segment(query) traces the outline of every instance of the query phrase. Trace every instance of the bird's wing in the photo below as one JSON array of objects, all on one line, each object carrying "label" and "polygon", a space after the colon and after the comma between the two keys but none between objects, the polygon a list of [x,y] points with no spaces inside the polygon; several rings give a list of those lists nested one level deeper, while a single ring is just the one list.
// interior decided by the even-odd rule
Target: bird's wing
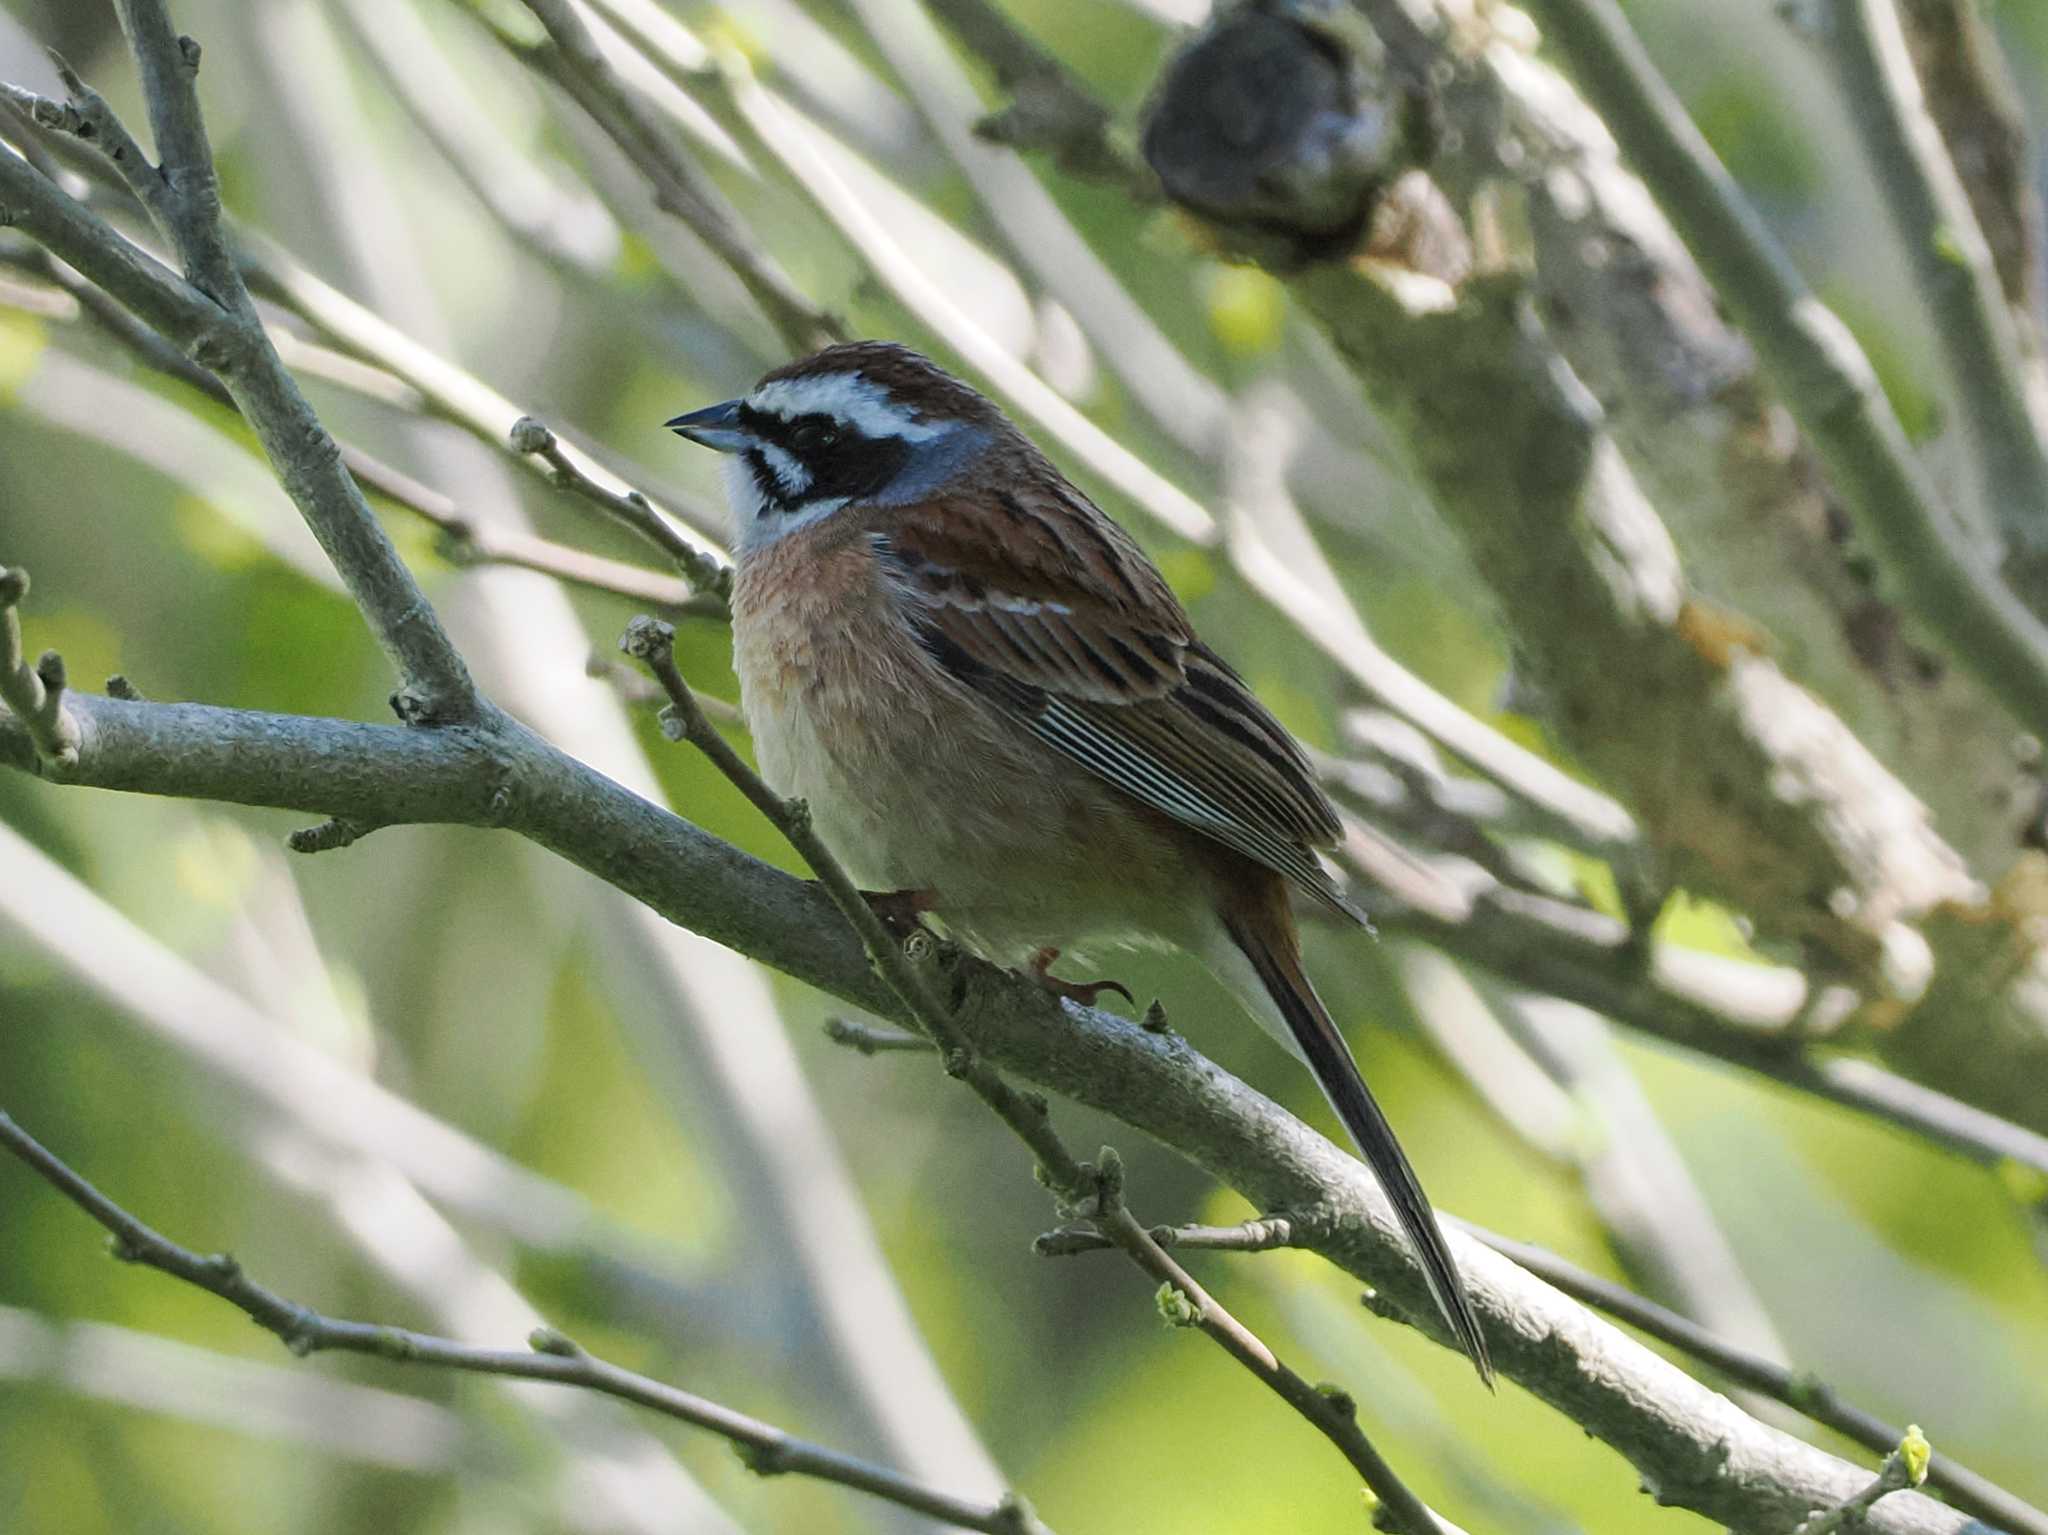
[{"label": "bird's wing", "polygon": [[1341,828],[1301,749],[1228,665],[1201,644],[1163,578],[1132,539],[1070,486],[1054,479],[1012,490],[891,509],[870,536],[926,650],[954,677],[1071,759],[1136,799],[1281,873],[1340,912],[1357,917],[1312,851],[1336,843]]}]

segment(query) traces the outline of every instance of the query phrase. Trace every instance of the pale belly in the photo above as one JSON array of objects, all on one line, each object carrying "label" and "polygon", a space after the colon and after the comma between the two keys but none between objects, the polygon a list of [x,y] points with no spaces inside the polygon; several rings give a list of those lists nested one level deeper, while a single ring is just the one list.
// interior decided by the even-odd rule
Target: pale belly
[{"label": "pale belly", "polygon": [[735,662],[760,770],[777,792],[806,801],[820,835],[863,889],[931,891],[934,913],[951,933],[994,960],[1015,964],[1039,948],[1155,941],[1189,945],[1203,902],[1173,840],[1154,818],[944,676],[909,635],[877,606],[810,588],[786,596],[767,590],[752,575],[735,595]]}]

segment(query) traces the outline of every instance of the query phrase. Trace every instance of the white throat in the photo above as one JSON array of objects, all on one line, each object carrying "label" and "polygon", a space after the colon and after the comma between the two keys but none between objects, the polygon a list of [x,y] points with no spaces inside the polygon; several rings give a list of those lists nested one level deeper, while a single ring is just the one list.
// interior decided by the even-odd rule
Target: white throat
[{"label": "white throat", "polygon": [[742,556],[764,547],[793,532],[817,524],[846,506],[845,497],[826,498],[807,504],[793,512],[781,512],[769,504],[761,492],[750,464],[739,454],[727,456],[722,466],[728,501],[734,521],[734,551]]}]

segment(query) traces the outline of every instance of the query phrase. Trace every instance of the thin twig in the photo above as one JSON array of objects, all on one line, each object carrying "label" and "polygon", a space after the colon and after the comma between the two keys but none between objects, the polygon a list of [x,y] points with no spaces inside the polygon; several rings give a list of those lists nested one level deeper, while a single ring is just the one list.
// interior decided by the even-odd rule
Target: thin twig
[{"label": "thin twig", "polygon": [[1205,509],[1080,413],[998,343],[984,326],[926,277],[914,259],[818,151],[815,126],[781,97],[755,80],[745,60],[734,53],[687,55],[663,43],[681,29],[666,28],[664,38],[627,26],[629,35],[655,69],[694,97],[708,97],[724,109],[720,115],[831,224],[883,284],[924,325],[947,341],[1008,405],[1050,434],[1066,451],[1163,526],[1192,541],[1207,544],[1216,538],[1216,522]]},{"label": "thin twig", "polygon": [[298,829],[288,835],[286,845],[290,851],[307,855],[348,848],[377,828],[373,825],[352,818],[336,816],[312,826]]},{"label": "thin twig", "polygon": [[[301,318],[339,350],[387,370],[417,391],[427,411],[508,454],[537,477],[584,505],[595,505],[615,516],[621,503],[635,509],[627,525],[679,564],[686,576],[697,570],[723,587],[724,560],[710,542],[711,530],[723,527],[723,516],[710,506],[670,496],[671,513],[554,430],[555,457],[545,459],[512,447],[511,430],[529,416],[498,392],[323,281],[277,243],[244,231],[237,242],[251,284],[267,299]],[[596,487],[607,499],[594,501],[584,486]],[[675,526],[676,516],[702,537]],[[574,472],[566,481],[559,466],[565,462]]]},{"label": "thin twig", "polygon": [[[106,160],[167,241],[175,238],[169,203],[171,189],[161,170],[151,163],[120,118],[54,49],[49,56],[69,97],[58,116],[45,110],[54,103],[30,102],[30,115],[42,126],[63,131]],[[2,88],[15,97],[26,94],[11,86]]]},{"label": "thin twig", "polygon": [[1925,101],[1894,0],[1833,0],[1826,23],[1815,29],[1835,67],[1844,99],[1858,125],[1890,216],[1897,226],[1961,402],[1961,432],[1971,443],[1987,511],[2008,542],[2007,568],[2038,613],[2048,606],[2048,447],[2030,410],[2020,335],[1981,227]]},{"label": "thin twig", "polygon": [[1869,1511],[1878,1501],[1892,1493],[1921,1485],[1926,1480],[1931,1452],[1929,1444],[1917,1426],[1911,1426],[1883,1462],[1878,1477],[1868,1486],[1850,1498],[1800,1524],[1793,1535],[1831,1535],[1835,1532],[1862,1526]]},{"label": "thin twig", "polygon": [[974,1052],[925,970],[910,961],[913,949],[929,957],[937,947],[922,928],[897,942],[816,832],[806,804],[781,798],[734,752],[707,720],[674,662],[672,627],[641,617],[623,635],[620,648],[648,666],[671,698],[662,723],[669,738],[694,744],[791,843],[864,943],[870,961],[941,1055],[947,1073],[963,1081],[1030,1147],[1038,1161],[1040,1179],[1064,1205],[1090,1217],[1135,1264],[1175,1297],[1173,1317],[1201,1329],[1329,1439],[1385,1505],[1397,1528],[1418,1535],[1450,1531],[1408,1488],[1360,1429],[1350,1400],[1320,1390],[1290,1369],[1174,1261],[1131,1214],[1122,1202],[1122,1162],[1112,1148],[1104,1147],[1093,1165],[1078,1161],[1053,1129],[1044,1098],[1018,1091]]},{"label": "thin twig", "polygon": [[394,1362],[573,1386],[613,1397],[717,1434],[737,1446],[750,1469],[762,1475],[796,1474],[848,1487],[961,1527],[994,1535],[1051,1535],[1014,1495],[991,1504],[958,1498],[866,1461],[790,1435],[777,1427],[593,1356],[552,1328],[538,1328],[529,1339],[530,1351],[484,1349],[387,1325],[331,1318],[271,1291],[248,1276],[228,1254],[201,1255],[172,1241],[114,1202],[0,1112],[0,1144],[111,1233],[113,1256],[167,1274],[232,1304],[301,1357],[325,1350],[363,1354]]},{"label": "thin twig", "polygon": [[[449,537],[442,552],[460,564],[499,564],[536,571],[571,585],[656,607],[680,617],[723,619],[729,615],[722,589],[729,581],[723,566],[685,540],[636,492],[614,493],[584,472],[548,432],[557,482],[610,511],[623,504],[631,513],[630,523],[684,567],[703,571],[713,588],[701,591],[683,580],[513,529],[497,529],[462,514],[455,501],[347,440],[340,441],[343,461],[364,491],[423,519]],[[184,384],[226,409],[238,409],[232,396],[216,376],[181,352],[160,334],[47,253],[38,250],[38,259],[23,266],[76,298],[80,310],[147,366]],[[16,265],[0,250],[0,264]]]},{"label": "thin twig", "polygon": [[976,136],[1022,151],[1045,151],[1066,174],[1115,186],[1139,203],[1157,202],[1162,197],[1158,179],[1115,125],[1114,114],[1055,57],[1026,35],[992,0],[925,0],[926,7],[942,19],[964,46],[991,66],[1001,87],[1012,94],[1011,105],[974,123]]},{"label": "thin twig", "polygon": [[616,491],[596,478],[562,443],[550,427],[530,414],[514,422],[507,438],[514,453],[537,457],[549,467],[555,484],[585,500],[668,555],[694,587],[724,604],[731,596],[732,569],[683,536],[673,523],[656,513],[646,496],[637,490]]},{"label": "thin twig", "polygon": [[876,1028],[841,1017],[827,1018],[823,1031],[829,1040],[868,1056],[891,1051],[928,1051],[936,1047],[931,1040],[919,1034],[909,1032]]},{"label": "thin twig", "polygon": [[[201,52],[196,41],[176,34],[162,0],[119,0],[118,10],[138,64],[165,188],[157,214],[169,232],[207,321],[198,330],[175,338],[206,344],[194,357],[220,375],[404,682],[399,701],[408,717],[423,720],[470,720],[484,707],[466,666],[344,466],[338,449],[277,355],[236,266],[222,221],[218,182],[195,85]],[[68,261],[72,253],[44,240]]]},{"label": "thin twig", "polygon": [[[1294,1245],[1294,1224],[1288,1217],[1277,1215],[1251,1220],[1231,1226],[1196,1225],[1151,1227],[1148,1234],[1162,1247],[1179,1247],[1194,1250],[1249,1253],[1274,1250]],[[1072,1256],[1109,1249],[1115,1245],[1093,1226],[1066,1226],[1042,1234],[1033,1241],[1033,1252],[1046,1257]]]},{"label": "thin twig", "polygon": [[1787,407],[1821,456],[1846,510],[1882,553],[1884,572],[1926,624],[2025,722],[2048,721],[2048,632],[1991,570],[1942,504],[1927,469],[1919,462],[1869,360],[1842,322],[1815,295],[1697,129],[1613,0],[1534,0],[1529,7],[1618,141],[1626,145],[1638,168],[1750,340]]},{"label": "thin twig", "polygon": [[1988,7],[1979,0],[1906,0],[1902,13],[1908,44],[1927,102],[1989,246],[2005,296],[2037,368],[2040,360],[2043,282],[2040,264],[2043,245],[2043,207],[2036,188],[2025,107],[2001,48]]},{"label": "thin twig", "polygon": [[481,109],[459,71],[440,50],[433,32],[415,7],[400,0],[347,0],[335,8],[338,21],[380,76],[388,92],[467,190],[502,223],[520,244],[583,276],[611,270],[622,244],[618,227],[602,204],[585,189],[549,173],[514,147]]},{"label": "thin twig", "polygon": [[683,221],[740,279],[789,348],[799,356],[846,337],[840,321],[817,307],[763,248],[715,186],[681,151],[648,102],[609,65],[591,32],[568,0],[523,0],[548,33],[550,45],[521,47],[508,37],[508,45],[573,97],[647,178],[660,207]]},{"label": "thin twig", "polygon": [[[1875,1452],[1886,1453],[1917,1429],[1902,1429],[1839,1399],[1832,1387],[1812,1374],[1796,1371],[1730,1343],[1683,1315],[1537,1246],[1519,1242],[1453,1216],[1447,1220],[1566,1294],[1706,1364],[1739,1385],[1781,1403]],[[2048,1514],[1946,1455],[1929,1460],[1924,1479],[1943,1491],[1952,1505],[2015,1535],[2048,1535]],[[1315,1222],[1277,1213],[1226,1227],[1203,1225],[1152,1228],[1151,1235],[1163,1248],[1254,1254],[1294,1246]],[[1116,1246],[1102,1231],[1084,1225],[1062,1227],[1039,1236],[1032,1246],[1040,1256],[1065,1257],[1110,1250]]]},{"label": "thin twig", "polygon": [[32,667],[26,660],[17,609],[30,592],[28,571],[20,568],[0,568],[0,700],[22,720],[41,762],[60,771],[77,765],[80,741],[80,727],[65,706],[66,674],[61,657],[55,650],[45,652]]}]

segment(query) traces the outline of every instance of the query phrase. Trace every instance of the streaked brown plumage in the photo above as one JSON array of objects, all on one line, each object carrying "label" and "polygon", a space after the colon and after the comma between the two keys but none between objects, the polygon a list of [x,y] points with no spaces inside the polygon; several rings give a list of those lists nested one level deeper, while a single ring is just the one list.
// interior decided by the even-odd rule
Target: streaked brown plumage
[{"label": "streaked brown plumage", "polygon": [[1237,990],[1255,1016],[1304,1056],[1392,1200],[1446,1321],[1485,1379],[1491,1372],[1475,1315],[1414,1174],[1302,969],[1288,885],[1361,922],[1315,854],[1336,842],[1340,827],[1301,750],[1231,669],[1195,637],[1186,614],[1140,546],[1087,499],[985,398],[905,347],[867,341],[829,349],[768,374],[747,397],[672,421],[681,433],[725,451],[738,530],[733,636],[743,704],[764,776],[781,792],[807,800],[820,833],[867,889],[926,891],[933,912],[968,944],[1005,963],[1085,942],[1167,943],[1196,954]]}]

